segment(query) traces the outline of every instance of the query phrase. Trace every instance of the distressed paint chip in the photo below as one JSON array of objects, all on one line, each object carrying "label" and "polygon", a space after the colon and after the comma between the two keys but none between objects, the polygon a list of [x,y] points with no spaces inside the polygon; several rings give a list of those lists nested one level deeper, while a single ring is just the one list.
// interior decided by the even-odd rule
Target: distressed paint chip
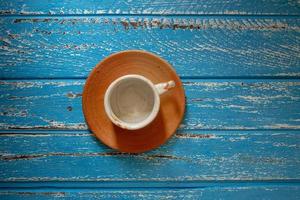
[{"label": "distressed paint chip", "polygon": [[2,154],[2,156],[0,152],[0,160],[9,161],[22,160],[26,160],[43,158],[53,156],[60,156],[77,157],[85,157],[112,156],[116,156],[121,157],[119,156],[134,157],[141,158],[147,160],[159,159],[178,160],[183,160],[183,158],[177,157],[172,155],[146,154],[125,153],[121,152],[114,152],[94,153],[65,153],[59,152],[57,153],[38,154],[24,155],[10,155]]},{"label": "distressed paint chip", "polygon": [[69,19],[47,18],[22,18],[14,19],[12,23],[49,23],[56,22],[62,24],[67,24],[69,23],[74,25],[78,23],[100,23],[104,25],[112,25],[121,24],[126,31],[130,28],[136,29],[140,28],[144,29],[145,28],[149,29],[150,28],[171,29],[175,30],[180,29],[184,30],[187,29],[191,30],[210,29],[221,29],[244,30],[258,30],[256,31],[267,30],[272,31],[289,29],[292,30],[300,30],[300,26],[291,26],[286,23],[282,21],[278,21],[269,19],[258,21],[253,21],[252,23],[248,23],[248,20],[237,21],[233,19],[224,20],[222,19],[216,19],[200,20],[192,18],[188,20],[179,18],[135,18],[115,17],[113,18],[82,18]]}]

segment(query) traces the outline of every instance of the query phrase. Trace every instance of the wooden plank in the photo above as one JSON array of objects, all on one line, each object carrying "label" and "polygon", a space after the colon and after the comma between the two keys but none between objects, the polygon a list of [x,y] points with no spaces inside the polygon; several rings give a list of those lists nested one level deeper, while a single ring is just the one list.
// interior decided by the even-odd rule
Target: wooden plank
[{"label": "wooden plank", "polygon": [[267,200],[270,199],[274,200],[291,199],[299,199],[300,195],[300,186],[269,186],[265,187],[253,186],[248,187],[217,187],[213,188],[175,189],[140,189],[132,190],[134,189],[103,190],[99,189],[93,190],[94,189],[84,190],[46,190],[42,191],[28,190],[6,191],[0,192],[0,199],[7,200],[23,199],[21,200],[34,199],[42,200],[51,199],[70,199],[74,200],[81,199],[127,199],[134,200],[147,199],[151,200],[156,199],[206,199],[249,199],[253,200],[257,199],[259,200],[263,199]]},{"label": "wooden plank", "polygon": [[[159,181],[161,186],[165,185],[164,181],[180,182],[185,181],[251,181],[260,180],[267,181],[278,180],[283,181],[300,180],[300,156],[300,136],[299,131],[204,131],[185,132],[180,131],[166,144],[159,148],[150,152],[141,154],[129,154],[116,152],[103,145],[94,137],[90,134],[75,133],[53,134],[42,133],[24,134],[0,134],[0,182],[25,181],[41,182],[48,181],[99,181],[104,183],[119,182],[119,187],[124,186],[128,187],[136,181],[140,181],[140,187],[146,186],[148,181]],[[122,181],[127,181],[123,186]]]},{"label": "wooden plank", "polygon": [[93,67],[102,59],[112,53],[129,49],[143,49],[157,54],[171,63],[181,77],[237,77],[241,78],[266,77],[300,77],[300,19],[296,17],[279,17],[275,18],[267,17],[193,17],[149,17],[145,16],[137,17],[110,17],[73,17],[53,18],[33,17],[23,18],[1,18],[0,37],[0,78],[63,78],[86,77]]},{"label": "wooden plank", "polygon": [[[186,114],[184,119],[180,128],[185,130],[212,129],[233,129],[238,130],[261,129],[300,129],[300,82],[297,80],[203,80],[185,79],[183,82],[186,94]],[[0,129],[77,129],[87,130],[82,112],[81,99],[82,90],[85,80],[54,80],[14,81],[0,81],[0,94]]]},{"label": "wooden plank", "polygon": [[1,1],[0,6],[0,14],[5,15],[18,14],[25,15],[29,14],[37,15],[44,14],[55,15],[59,14],[63,15],[70,14],[145,14],[174,15],[183,14],[194,15],[199,14],[203,15],[207,14],[209,15],[213,14],[220,15],[222,14],[231,15],[299,15],[300,11],[300,3],[296,0],[273,0],[269,1],[255,0],[250,1],[244,0],[238,0],[233,2],[224,0],[218,0],[196,1],[192,0],[178,1],[156,0],[137,0],[133,1],[129,0],[125,1],[117,0],[102,1],[84,0],[86,1],[74,0],[71,4],[69,0],[55,1],[22,0],[21,0],[16,1]]}]

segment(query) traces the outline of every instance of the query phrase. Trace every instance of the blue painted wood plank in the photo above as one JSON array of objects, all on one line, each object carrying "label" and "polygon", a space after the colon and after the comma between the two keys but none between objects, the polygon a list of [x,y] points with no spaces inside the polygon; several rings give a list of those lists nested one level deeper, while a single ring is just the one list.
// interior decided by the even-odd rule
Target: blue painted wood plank
[{"label": "blue painted wood plank", "polygon": [[190,15],[203,14],[209,14],[244,15],[299,15],[300,11],[300,3],[296,0],[270,0],[266,1],[260,0],[254,0],[250,1],[244,0],[231,1],[221,0],[216,0],[198,1],[192,0],[178,1],[156,0],[137,0],[133,1],[129,0],[124,1],[120,0],[105,0],[99,1],[87,0],[83,1],[79,0],[75,0],[71,2],[67,0],[57,1],[19,0],[12,1],[0,1],[0,14],[4,15],[17,14],[25,15],[30,14],[38,15],[41,14],[63,14],[61,15],[70,14],[157,14],[161,15],[178,14],[186,14]]},{"label": "blue painted wood plank", "polygon": [[112,53],[129,49],[143,49],[157,54],[171,63],[181,77],[215,77],[222,78],[227,77],[242,78],[265,77],[300,77],[300,19],[296,17],[216,17],[173,17],[169,16],[163,17],[130,17],[126,16],[120,17],[110,17],[92,17],[34,18],[30,17],[24,18],[0,18],[0,78],[10,79],[19,78],[85,78],[94,66],[102,59]]},{"label": "blue painted wood plank", "polygon": [[182,186],[182,181],[268,181],[276,180],[283,181],[299,181],[300,175],[300,147],[300,136],[299,131],[179,131],[168,143],[155,150],[140,154],[129,154],[116,152],[103,145],[94,137],[90,134],[70,133],[50,134],[45,133],[21,134],[0,134],[0,181],[9,183],[14,181],[37,182],[51,181],[50,185],[55,181],[99,181],[105,184],[122,187],[131,185],[136,186],[135,182],[139,180],[140,187],[146,186],[149,181],[151,186],[153,181],[159,182],[159,186],[167,186],[166,181],[173,181],[169,186],[176,186],[176,182]]},{"label": "blue painted wood plank", "polygon": [[[297,80],[203,80],[185,79],[183,82],[186,94],[186,104],[187,104],[185,117],[180,127],[181,130],[218,129],[231,129],[240,130],[263,129],[300,129],[300,82]],[[0,81],[0,89],[1,93],[0,98],[0,129],[68,129],[87,130],[82,112],[81,97],[83,86],[86,80],[55,80],[13,81]]]},{"label": "blue painted wood plank", "polygon": [[26,190],[22,189],[15,191],[0,192],[0,198],[4,200],[8,200],[23,199],[21,200],[34,199],[42,200],[51,199],[70,199],[74,200],[81,199],[123,199],[134,200],[147,199],[151,200],[156,199],[189,199],[230,199],[242,199],[259,200],[264,199],[266,200],[299,199],[300,195],[300,186],[279,186],[257,187],[253,186],[251,187],[227,187],[203,188],[185,189],[187,188],[179,189],[140,189],[132,190],[134,189],[103,190],[99,189],[95,190],[90,189],[86,190],[49,190]]}]

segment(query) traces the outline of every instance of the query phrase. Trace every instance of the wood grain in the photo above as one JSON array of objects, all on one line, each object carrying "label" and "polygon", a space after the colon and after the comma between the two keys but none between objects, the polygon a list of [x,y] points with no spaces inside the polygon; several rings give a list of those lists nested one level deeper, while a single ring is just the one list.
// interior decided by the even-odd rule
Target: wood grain
[{"label": "wood grain", "polygon": [[[300,2],[296,0],[237,0],[233,1],[221,0],[196,1],[192,0],[177,1],[157,0],[106,0],[94,1],[68,0],[56,1],[16,0],[12,1],[0,1],[0,104],[0,199],[230,199],[300,199],[300,159],[300,82]],[[129,154],[116,152],[100,143],[88,130],[81,111],[82,86],[91,69],[102,59],[112,53],[128,49],[143,49],[157,54],[171,63],[183,79],[186,92],[187,112],[178,132],[167,144],[153,151],[141,154]]]},{"label": "wood grain", "polygon": [[22,200],[33,199],[43,200],[50,199],[70,199],[74,200],[81,199],[125,199],[134,200],[147,199],[151,200],[156,199],[168,199],[172,200],[179,199],[218,199],[244,199],[259,200],[263,199],[267,200],[271,199],[273,200],[292,199],[299,199],[300,195],[300,186],[268,186],[264,187],[258,186],[249,186],[247,187],[226,187],[204,188],[197,188],[189,189],[191,188],[173,189],[144,189],[102,190],[98,189],[78,190],[44,190],[33,190],[27,189],[12,191],[0,192],[1,199],[9,200],[22,199]]},{"label": "wood grain", "polygon": [[[174,186],[175,182],[190,181],[253,181],[258,180],[267,181],[278,180],[285,181],[299,180],[300,174],[299,166],[300,162],[299,154],[300,136],[299,131],[180,131],[165,145],[148,153],[138,154],[131,154],[116,152],[103,145],[94,137],[90,134],[84,133],[68,132],[57,134],[44,132],[27,134],[13,133],[0,135],[0,182],[25,181],[41,182],[50,181],[100,181],[109,185],[111,181],[119,182],[113,186],[129,186],[136,181],[146,186],[148,181],[172,181]],[[160,187],[165,184],[161,183]]]},{"label": "wood grain", "polygon": [[[218,129],[250,130],[255,129],[300,129],[300,89],[298,80],[192,80],[185,79],[183,82],[186,94],[186,103],[187,105],[185,117],[180,127],[181,130]],[[0,98],[0,129],[66,129],[87,130],[82,112],[81,99],[82,91],[85,80],[41,80],[25,81],[0,81],[0,88],[1,93]]]},{"label": "wood grain", "polygon": [[182,78],[188,77],[199,78],[215,77],[220,78],[232,77],[236,78],[287,77],[300,77],[300,19],[296,17],[279,17],[275,18],[267,17],[251,17],[247,18],[239,17],[143,17],[110,17],[69,17],[51,18],[39,17],[13,18],[1,17],[0,22],[0,79],[29,78],[85,78],[94,66],[107,55],[123,50],[134,49],[143,49],[157,54],[171,63]]},{"label": "wood grain", "polygon": [[216,0],[198,1],[192,0],[178,1],[156,0],[134,0],[136,1],[128,0],[123,1],[117,0],[107,0],[97,1],[87,0],[83,1],[77,0],[71,1],[67,0],[57,1],[17,0],[19,1],[1,1],[0,6],[0,14],[5,15],[17,14],[24,15],[46,15],[91,14],[130,14],[139,15],[143,14],[176,15],[200,15],[212,14],[219,15],[267,15],[299,15],[300,11],[300,3],[296,0],[268,0],[270,1],[256,0],[249,1],[245,0],[237,0],[233,2],[224,0]]}]

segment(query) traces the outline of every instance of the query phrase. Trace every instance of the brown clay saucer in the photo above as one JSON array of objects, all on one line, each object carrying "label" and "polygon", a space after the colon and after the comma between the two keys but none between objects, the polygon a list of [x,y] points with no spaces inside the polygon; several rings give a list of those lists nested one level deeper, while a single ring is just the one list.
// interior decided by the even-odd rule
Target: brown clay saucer
[{"label": "brown clay saucer", "polygon": [[[160,146],[168,140],[174,133],[178,127],[184,115],[185,107],[185,96],[181,81],[174,70],[169,63],[154,54],[138,50],[129,50],[110,55],[99,63],[92,71],[87,80],[84,88],[82,102],[84,115],[87,123],[92,132],[106,145],[122,152],[129,152],[134,153],[147,151]],[[144,76],[152,81],[154,84],[171,80],[175,80],[176,87],[160,96],[161,101],[159,114],[150,125],[138,130],[127,130],[117,127],[110,121],[105,112],[104,105],[104,94],[111,82],[120,77],[129,74],[136,74]]]}]

